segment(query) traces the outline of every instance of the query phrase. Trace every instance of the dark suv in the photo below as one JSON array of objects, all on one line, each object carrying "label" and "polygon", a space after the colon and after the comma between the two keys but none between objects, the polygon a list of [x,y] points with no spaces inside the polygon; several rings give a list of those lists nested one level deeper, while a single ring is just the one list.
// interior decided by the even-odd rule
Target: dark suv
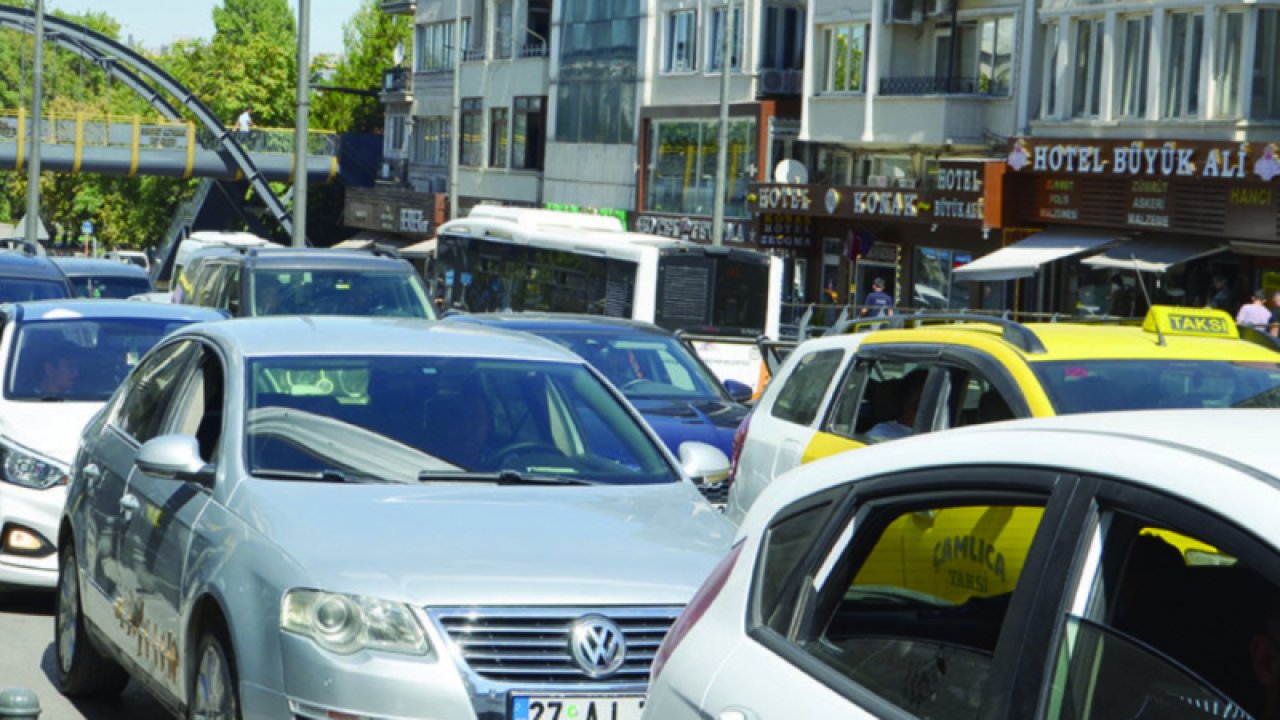
[{"label": "dark suv", "polygon": [[57,265],[48,257],[24,250],[0,250],[0,302],[19,302],[32,300],[69,298],[76,296],[67,277]]},{"label": "dark suv", "polygon": [[198,252],[184,269],[183,285],[189,284],[189,291],[182,293],[180,302],[224,309],[234,317],[249,317],[273,315],[355,315],[436,318],[425,285],[411,265],[391,252],[382,250],[370,251],[319,249],[214,247]]}]

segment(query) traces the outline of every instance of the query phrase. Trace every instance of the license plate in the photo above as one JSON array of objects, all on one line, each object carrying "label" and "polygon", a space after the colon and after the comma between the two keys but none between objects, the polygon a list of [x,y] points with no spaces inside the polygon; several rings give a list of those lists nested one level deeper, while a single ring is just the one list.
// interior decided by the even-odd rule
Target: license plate
[{"label": "license plate", "polygon": [[511,720],[640,720],[645,700],[644,696],[569,696],[511,695]]}]

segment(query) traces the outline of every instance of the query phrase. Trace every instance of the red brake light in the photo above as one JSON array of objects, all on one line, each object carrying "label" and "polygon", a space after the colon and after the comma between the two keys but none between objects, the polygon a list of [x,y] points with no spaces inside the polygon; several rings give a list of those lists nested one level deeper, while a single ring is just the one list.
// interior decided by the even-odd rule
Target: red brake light
[{"label": "red brake light", "polygon": [[744,446],[753,412],[753,410],[746,415],[735,430],[730,460],[730,467],[729,472],[724,482],[726,488],[732,485],[736,477],[739,463]]},{"label": "red brake light", "polygon": [[712,571],[701,587],[690,600],[667,634],[656,654],[651,668],[650,685],[656,681],[663,667],[681,641],[702,617],[721,592],[734,568],[743,548],[743,541],[738,541]]}]

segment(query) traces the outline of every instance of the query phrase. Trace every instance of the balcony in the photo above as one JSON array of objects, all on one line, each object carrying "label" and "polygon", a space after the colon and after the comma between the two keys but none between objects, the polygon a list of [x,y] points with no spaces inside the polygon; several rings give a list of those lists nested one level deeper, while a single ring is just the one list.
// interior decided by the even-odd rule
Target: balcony
[{"label": "balcony", "polygon": [[384,68],[379,98],[382,103],[402,103],[411,101],[413,89],[411,69],[404,67]]},{"label": "balcony", "polygon": [[1007,83],[992,80],[986,77],[906,76],[902,77],[881,77],[879,94],[883,96],[965,95],[999,97],[1009,97],[1009,87]]},{"label": "balcony", "polygon": [[413,16],[416,12],[416,0],[382,0],[381,7],[383,13],[389,15],[406,15]]}]

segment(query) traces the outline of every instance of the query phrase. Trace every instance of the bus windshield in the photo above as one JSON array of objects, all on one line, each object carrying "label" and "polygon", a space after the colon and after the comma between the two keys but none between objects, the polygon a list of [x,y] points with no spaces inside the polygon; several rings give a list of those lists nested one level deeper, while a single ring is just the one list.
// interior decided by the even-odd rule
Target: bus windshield
[{"label": "bus windshield", "polygon": [[769,294],[763,290],[769,287],[769,259],[765,255],[737,250],[715,252],[701,246],[664,252],[659,267],[655,324],[673,331],[680,330],[700,334],[721,335],[758,336],[765,333]]}]

